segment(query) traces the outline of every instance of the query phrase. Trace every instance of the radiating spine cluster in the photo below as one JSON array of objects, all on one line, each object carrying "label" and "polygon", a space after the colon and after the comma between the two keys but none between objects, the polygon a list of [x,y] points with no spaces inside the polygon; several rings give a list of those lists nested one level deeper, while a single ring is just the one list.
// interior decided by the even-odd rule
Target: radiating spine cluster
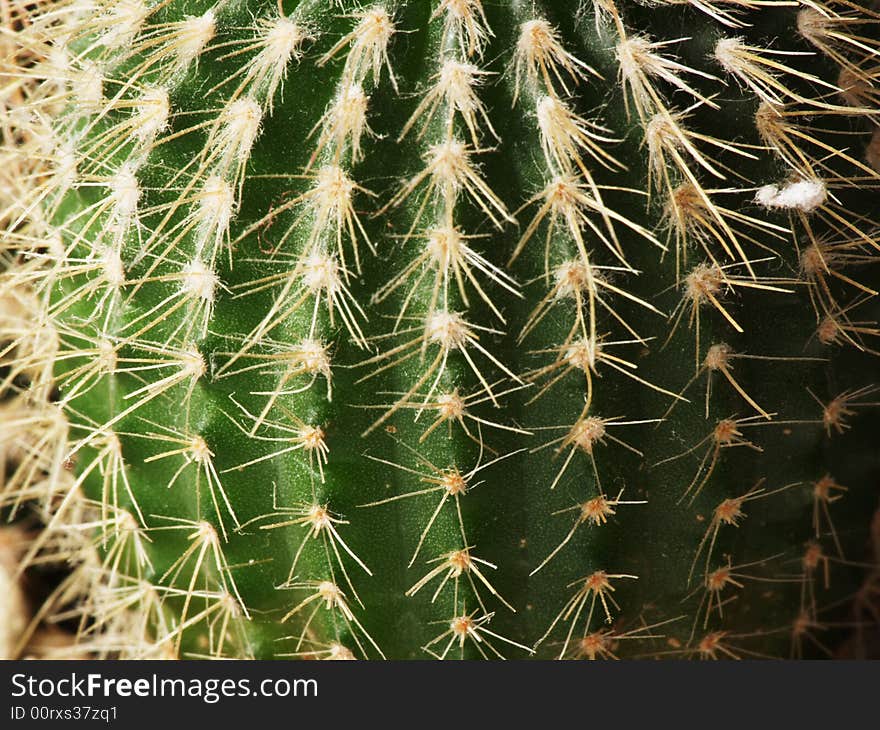
[{"label": "radiating spine cluster", "polygon": [[[234,3],[70,0],[24,13],[3,62],[3,159],[17,170],[3,196],[0,289],[0,462],[6,469],[2,503],[11,520],[25,513],[44,526],[19,561],[30,569],[62,558],[70,573],[37,613],[17,652],[45,618],[78,620],[77,652],[121,656],[381,658],[386,656],[615,658],[620,654],[722,658],[761,654],[759,635],[795,654],[832,652],[820,637],[827,598],[868,568],[851,624],[861,631],[878,578],[858,549],[866,534],[875,461],[844,469],[836,446],[853,421],[877,407],[875,374],[877,230],[870,201],[877,191],[877,13],[850,2],[661,2],[646,8],[605,0],[562,7],[518,0],[497,9],[478,0]],[[678,37],[644,19],[667,12],[692,24],[692,37]],[[796,29],[795,42],[768,43],[778,25]],[[774,338],[760,316],[765,305],[785,334]],[[770,624],[754,625],[763,585]],[[665,552],[645,551],[642,534],[666,541]]]}]

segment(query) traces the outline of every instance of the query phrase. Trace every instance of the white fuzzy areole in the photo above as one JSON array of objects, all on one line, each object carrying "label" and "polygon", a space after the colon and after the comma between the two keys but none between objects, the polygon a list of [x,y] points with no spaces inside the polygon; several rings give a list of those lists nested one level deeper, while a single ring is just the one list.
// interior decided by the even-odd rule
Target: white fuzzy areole
[{"label": "white fuzzy areole", "polygon": [[216,30],[214,10],[208,10],[202,16],[188,17],[182,22],[179,37],[174,47],[178,68],[185,69],[200,56],[207,44],[214,37]]},{"label": "white fuzzy areole", "polygon": [[262,120],[262,110],[259,104],[250,97],[245,97],[232,102],[220,113],[224,129],[218,142],[219,146],[223,148],[224,156],[229,152],[237,162],[246,162],[249,158],[252,147],[259,133]]},{"label": "white fuzzy areole", "polygon": [[209,304],[213,304],[217,287],[219,283],[219,277],[199,259],[195,258],[184,267],[182,274],[183,289],[191,296],[202,300]]},{"label": "white fuzzy areole", "polygon": [[329,375],[331,364],[328,348],[322,341],[311,338],[305,338],[298,343],[294,350],[297,362],[307,374],[320,374]]},{"label": "white fuzzy areole", "polygon": [[169,119],[171,106],[168,91],[160,87],[153,87],[145,90],[137,101],[136,119],[132,132],[137,139],[149,147],[160,132],[166,128]]},{"label": "white fuzzy areole", "polygon": [[104,78],[99,67],[94,63],[87,61],[83,65],[80,71],[76,73],[73,83],[73,87],[77,102],[86,113],[96,112],[102,105],[104,100]]},{"label": "white fuzzy areole", "polygon": [[308,32],[300,25],[286,17],[278,17],[267,29],[265,36],[265,53],[268,59],[272,60],[272,65],[286,66],[288,62],[299,54],[302,43],[308,38]]},{"label": "white fuzzy areole", "polygon": [[329,295],[333,295],[342,289],[342,283],[339,273],[339,264],[333,256],[320,252],[315,252],[308,255],[302,265],[302,280],[305,287],[312,293],[326,291]]},{"label": "white fuzzy areole", "polygon": [[362,157],[361,142],[364,133],[369,130],[367,115],[369,97],[359,83],[348,83],[342,89],[316,127],[323,127],[312,160],[316,159],[322,150],[332,144],[335,148],[334,153],[337,159],[346,143],[350,143],[352,159],[358,162]]},{"label": "white fuzzy areole", "polygon": [[139,185],[133,166],[126,162],[107,183],[113,202],[113,212],[116,219],[121,225],[126,226],[130,223],[136,214],[141,193]]},{"label": "white fuzzy areole", "polygon": [[[216,249],[228,231],[229,225],[235,213],[235,194],[232,186],[220,177],[215,175],[206,179],[198,198],[198,204],[192,215],[197,222],[198,249],[197,253],[202,254],[209,246]],[[216,254],[216,250],[208,249],[211,257]]]},{"label": "white fuzzy areole", "polygon": [[76,152],[72,144],[61,142],[53,154],[54,169],[53,174],[56,187],[62,191],[67,189],[77,182],[78,174],[78,160]]},{"label": "white fuzzy areole", "polygon": [[307,28],[285,17],[280,17],[270,21],[264,21],[261,26],[260,50],[247,65],[244,85],[251,88],[253,92],[265,96],[267,106],[271,112],[275,94],[285,77],[290,60],[298,60],[302,54],[302,46],[311,36]]},{"label": "white fuzzy areole", "polygon": [[125,268],[120,253],[114,249],[108,247],[102,252],[101,259],[102,273],[105,281],[112,287],[118,289],[124,285],[126,280],[125,275]]},{"label": "white fuzzy areole", "polygon": [[107,14],[105,21],[107,27],[102,36],[101,43],[107,48],[113,50],[125,49],[131,46],[141,29],[150,11],[143,0],[118,0]]},{"label": "white fuzzy areole", "polygon": [[716,45],[714,53],[714,57],[725,70],[730,73],[735,74],[739,71],[741,63],[738,56],[743,45],[743,38],[721,38]]},{"label": "white fuzzy areole", "polygon": [[809,213],[824,205],[827,200],[828,195],[825,183],[818,179],[810,180],[805,179],[786,184],[781,187],[774,184],[766,185],[758,189],[754,200],[760,205],[769,209],[792,210]]},{"label": "white fuzzy areole", "polygon": [[437,311],[427,317],[425,327],[425,336],[429,341],[439,343],[444,350],[453,350],[462,348],[471,333],[465,322],[459,314],[445,311]]}]

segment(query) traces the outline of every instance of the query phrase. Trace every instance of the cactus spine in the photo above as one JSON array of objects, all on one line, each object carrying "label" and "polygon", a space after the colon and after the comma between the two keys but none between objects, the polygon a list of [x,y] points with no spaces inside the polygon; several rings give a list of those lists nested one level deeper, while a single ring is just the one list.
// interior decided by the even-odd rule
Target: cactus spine
[{"label": "cactus spine", "polygon": [[4,154],[34,162],[33,182],[8,202],[2,315],[9,440],[17,445],[3,498],[14,514],[25,505],[46,525],[23,564],[63,557],[72,572],[39,613],[79,616],[78,650],[113,656],[382,658],[671,656],[710,658],[828,653],[835,627],[863,626],[877,578],[867,549],[879,464],[870,429],[876,403],[877,272],[877,14],[868,4],[742,1],[627,3],[452,0],[228,2],[72,1],[34,13],[19,42],[41,61],[27,65],[13,51],[5,73],[26,96],[12,122],[28,133]]}]

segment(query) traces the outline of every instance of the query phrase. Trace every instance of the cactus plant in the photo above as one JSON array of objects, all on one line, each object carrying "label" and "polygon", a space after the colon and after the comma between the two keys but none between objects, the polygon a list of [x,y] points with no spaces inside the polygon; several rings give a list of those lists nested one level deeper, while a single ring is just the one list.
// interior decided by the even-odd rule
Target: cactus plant
[{"label": "cactus plant", "polygon": [[46,524],[22,565],[63,558],[71,571],[37,615],[74,618],[79,654],[132,657],[486,658],[737,657],[831,654],[837,631],[866,624],[877,577],[868,547],[880,462],[876,447],[878,184],[878,14],[867,2],[775,0],[540,1],[420,0],[333,1],[68,0],[38,8],[16,40],[38,63],[11,54],[4,76],[27,93],[12,122],[31,133],[4,153],[34,163],[29,186],[8,203],[1,298],[10,452],[4,503],[14,517],[27,507]]}]

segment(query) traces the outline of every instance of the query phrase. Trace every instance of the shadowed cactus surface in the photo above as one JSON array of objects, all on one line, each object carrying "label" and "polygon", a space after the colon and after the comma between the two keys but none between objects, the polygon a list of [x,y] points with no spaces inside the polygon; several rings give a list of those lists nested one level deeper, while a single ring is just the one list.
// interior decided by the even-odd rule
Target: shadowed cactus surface
[{"label": "shadowed cactus surface", "polygon": [[869,546],[877,493],[877,336],[879,16],[871,4],[774,2],[483,2],[472,0],[222,2],[128,1],[46,5],[21,32],[21,46],[41,58],[6,75],[28,92],[13,122],[30,134],[4,154],[40,161],[29,189],[9,200],[2,317],[10,454],[4,502],[14,515],[28,506],[47,525],[24,561],[67,560],[72,572],[39,614],[76,621],[78,652],[127,657],[544,658],[813,656],[831,654],[842,632],[867,626],[877,579]]}]

